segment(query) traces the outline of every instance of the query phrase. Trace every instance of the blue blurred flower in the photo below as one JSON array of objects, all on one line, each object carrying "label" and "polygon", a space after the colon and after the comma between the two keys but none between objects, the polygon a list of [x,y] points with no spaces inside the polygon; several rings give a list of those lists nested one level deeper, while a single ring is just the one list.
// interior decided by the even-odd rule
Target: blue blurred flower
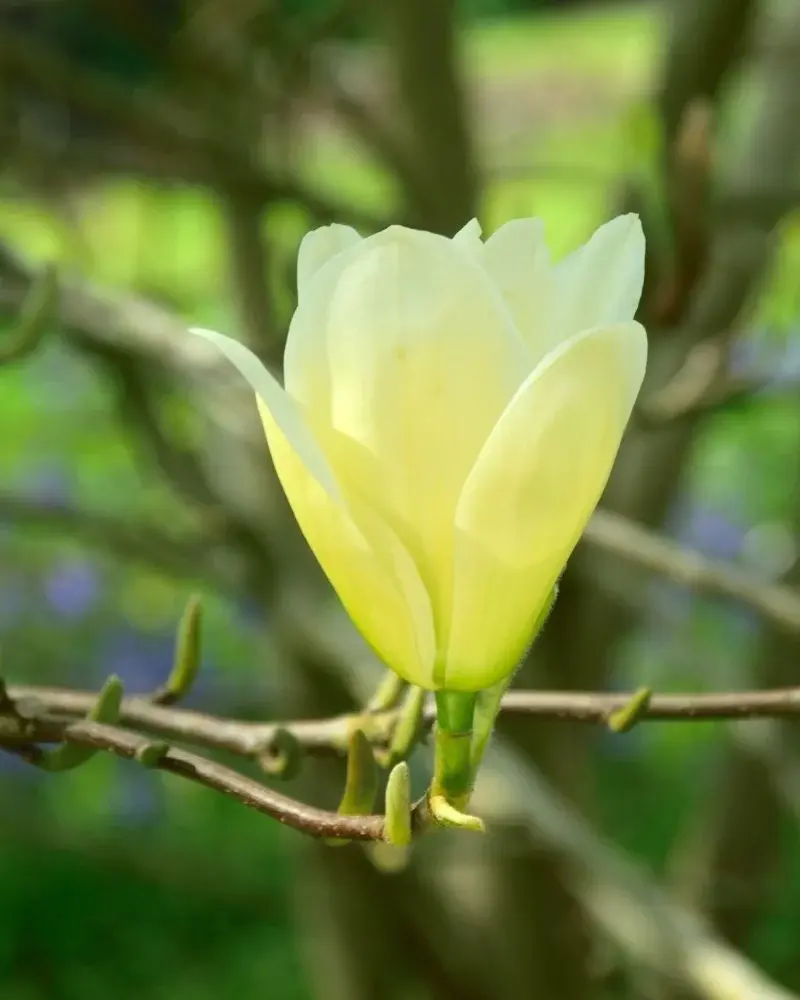
[{"label": "blue blurred flower", "polygon": [[688,501],[681,504],[675,519],[675,531],[680,540],[691,547],[711,556],[723,559],[735,558],[741,551],[746,531],[745,527],[718,509],[701,504]]},{"label": "blue blurred flower", "polygon": [[44,505],[55,505],[70,498],[74,476],[68,464],[55,459],[47,459],[30,465],[20,470],[17,479],[20,488],[26,495]]},{"label": "blue blurred flower", "polygon": [[100,582],[98,573],[92,563],[85,559],[71,558],[56,565],[45,583],[45,592],[50,605],[58,616],[69,619],[81,618],[88,613],[98,600],[100,592]]},{"label": "blue blurred flower", "polygon": [[100,646],[96,662],[99,683],[112,673],[117,675],[132,693],[149,691],[159,686],[168,676],[172,663],[174,640],[173,635],[154,635],[138,631],[124,623],[112,632]]}]

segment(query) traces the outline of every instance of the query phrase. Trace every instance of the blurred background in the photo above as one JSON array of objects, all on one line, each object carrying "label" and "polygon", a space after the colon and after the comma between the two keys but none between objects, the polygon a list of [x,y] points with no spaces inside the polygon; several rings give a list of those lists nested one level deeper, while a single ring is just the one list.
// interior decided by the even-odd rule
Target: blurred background
[{"label": "blurred background", "polygon": [[[57,262],[64,287],[59,315],[37,352],[0,368],[0,643],[5,680],[94,690],[114,671],[133,693],[153,690],[169,671],[176,623],[191,591],[205,595],[204,670],[189,703],[220,715],[272,720],[346,711],[367,693],[380,672],[333,600],[278,491],[248,392],[182,331],[189,322],[236,334],[276,367],[294,302],[296,246],[306,230],[335,219],[369,232],[396,220],[451,234],[476,215],[487,233],[514,216],[542,215],[556,255],[572,249],[613,213],[639,211],[648,236],[647,286],[641,314],[652,338],[649,377],[603,505],[706,555],[744,567],[755,582],[800,584],[800,7],[796,0],[669,0],[620,4],[583,0],[2,0],[0,12],[0,347],[13,338],[25,294],[42,265]],[[103,756],[71,774],[45,775],[0,752],[0,994],[4,1000],[217,1000],[442,1000],[784,998],[800,990],[800,731],[786,723],[645,723],[622,737],[572,723],[504,720],[474,803],[491,824],[487,838],[442,834],[421,843],[408,870],[389,872],[385,858],[356,847],[333,852],[207,790]],[[699,595],[588,543],[574,555],[555,614],[517,684],[532,688],[714,690],[796,683],[800,642],[740,603]],[[309,762],[288,793],[335,809],[343,775],[337,762]],[[414,776],[425,786],[425,754]]]}]

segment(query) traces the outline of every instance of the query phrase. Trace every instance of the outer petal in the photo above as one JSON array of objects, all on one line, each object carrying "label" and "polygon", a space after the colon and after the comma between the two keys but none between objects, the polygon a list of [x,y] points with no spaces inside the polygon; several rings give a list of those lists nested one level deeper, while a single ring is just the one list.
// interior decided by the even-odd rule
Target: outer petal
[{"label": "outer petal", "polygon": [[267,407],[259,399],[259,406],[277,474],[305,537],[345,608],[367,641],[386,664],[411,683],[426,688],[432,687],[435,644],[430,600],[413,561],[392,530],[369,507],[351,497],[347,508],[333,503],[302,462],[291,441],[284,436]]},{"label": "outer petal", "polygon": [[544,224],[540,218],[512,220],[497,230],[485,244],[481,260],[483,265],[502,294],[512,315],[520,335],[531,352],[531,369],[559,341],[550,322],[553,279],[550,258],[545,239]]},{"label": "outer petal", "polygon": [[641,297],[644,275],[645,241],[639,217],[632,213],[614,219],[597,229],[588,242],[557,265],[555,272],[555,289],[551,322],[553,335],[557,341],[565,339],[582,330],[629,321],[634,317]]},{"label": "outer petal", "polygon": [[[453,526],[456,504],[469,470],[501,413],[527,373],[527,356],[499,297],[481,267],[442,236],[394,227],[330,263],[318,276],[306,306],[299,306],[289,336],[294,344],[306,343],[302,381],[294,375],[286,387],[302,402],[320,439],[332,432],[345,447],[323,444],[344,489],[371,497],[411,552],[431,595],[438,624],[449,621]],[[312,386],[323,384],[329,371],[328,397],[305,395]],[[314,365],[320,374],[309,374]]]},{"label": "outer petal", "polygon": [[646,337],[643,328],[634,322],[582,333],[552,352],[529,377],[503,415],[470,474],[458,506],[453,618],[443,684],[453,688],[475,689],[492,684],[510,672],[522,656],[541,607],[578,540],[604,488],[644,374],[646,358]]},{"label": "outer petal", "polygon": [[292,400],[248,348],[233,340],[207,330],[192,330],[213,343],[229,358],[255,391],[276,470],[303,533],[351,618],[382,659],[410,682],[422,686],[431,686],[434,654],[432,617],[429,600],[411,559],[389,527],[367,508],[350,505],[317,443]]},{"label": "outer petal", "polygon": [[331,224],[308,232],[301,241],[298,253],[297,282],[299,297],[304,294],[312,279],[324,264],[345,250],[359,243],[363,237],[352,227],[338,224]]},{"label": "outer petal", "polygon": [[301,461],[321,487],[332,499],[341,504],[343,499],[337,483],[326,459],[295,405],[277,381],[253,353],[238,341],[207,329],[193,328],[188,331],[214,344],[227,358],[247,381],[256,394],[265,404],[283,435],[291,442]]}]

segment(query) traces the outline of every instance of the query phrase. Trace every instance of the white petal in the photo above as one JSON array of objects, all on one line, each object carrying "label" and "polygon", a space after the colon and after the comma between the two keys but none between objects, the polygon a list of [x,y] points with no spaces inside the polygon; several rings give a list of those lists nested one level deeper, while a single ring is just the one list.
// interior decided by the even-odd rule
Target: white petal
[{"label": "white petal", "polygon": [[451,582],[453,521],[457,500],[472,464],[502,411],[527,373],[527,358],[501,300],[481,267],[444,237],[395,227],[364,242],[343,267],[337,259],[320,274],[313,297],[295,314],[289,338],[316,345],[305,349],[305,358],[314,357],[321,373],[315,380],[307,375],[302,386],[287,382],[287,388],[302,401],[322,442],[325,431],[317,401],[303,396],[304,390],[329,378],[329,427],[349,448],[325,438],[323,445],[342,486],[375,503],[414,557],[431,597],[437,622],[447,621]]},{"label": "white petal", "polygon": [[520,335],[531,352],[531,369],[558,341],[550,321],[553,279],[550,257],[546,243],[543,220],[536,218],[509,221],[495,232],[485,244],[481,261],[503,295]]},{"label": "white petal", "polygon": [[488,686],[508,674],[525,651],[537,615],[578,540],[604,488],[644,374],[647,340],[642,326],[634,322],[582,333],[552,352],[526,380],[496,426],[467,481],[458,506],[453,615],[446,664],[446,686],[458,689]]},{"label": "white petal", "polygon": [[460,248],[474,254],[479,254],[483,247],[483,242],[481,238],[482,230],[480,222],[474,217],[452,237],[452,242],[456,244]]},{"label": "white petal", "polygon": [[599,228],[588,242],[557,265],[555,272],[555,295],[551,320],[555,336],[559,339],[565,339],[582,330],[628,321],[633,319],[641,297],[644,276],[645,242],[639,217],[632,213],[614,219]]},{"label": "white petal", "polygon": [[318,228],[307,233],[301,242],[298,253],[297,280],[298,296],[304,295],[312,279],[324,264],[348,248],[360,242],[362,238],[353,227],[337,224],[332,224]]},{"label": "white petal", "polygon": [[344,495],[324,455],[304,421],[297,406],[257,358],[241,343],[211,331],[196,329],[191,331],[216,345],[245,378],[255,392],[276,471],[300,527],[337,594],[360,631],[386,663],[412,683],[431,687],[434,656],[433,621],[428,597],[411,558],[388,526],[362,504]]}]

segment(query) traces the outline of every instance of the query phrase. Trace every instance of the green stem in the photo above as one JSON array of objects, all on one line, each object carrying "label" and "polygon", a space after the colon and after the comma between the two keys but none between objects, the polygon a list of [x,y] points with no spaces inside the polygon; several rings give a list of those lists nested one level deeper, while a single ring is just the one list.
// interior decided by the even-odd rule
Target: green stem
[{"label": "green stem", "polygon": [[[471,764],[473,776],[476,776],[488,746],[501,705],[503,696],[514,678],[514,671],[493,686],[478,693],[473,722],[474,733],[471,749]],[[558,594],[557,583],[552,589],[537,618],[531,639],[531,646],[544,626],[551,612]]]},{"label": "green stem", "polygon": [[511,674],[493,686],[479,693],[474,719],[474,734],[471,745],[471,766],[475,776],[480,767],[493,732],[498,713],[504,696],[514,676]]},{"label": "green stem", "polygon": [[477,696],[473,693],[442,691],[436,693],[437,717],[435,741],[434,773],[430,791],[431,796],[441,796],[458,809],[462,809],[467,805],[473,789],[474,773],[471,763],[471,749],[473,730],[473,720]]}]

